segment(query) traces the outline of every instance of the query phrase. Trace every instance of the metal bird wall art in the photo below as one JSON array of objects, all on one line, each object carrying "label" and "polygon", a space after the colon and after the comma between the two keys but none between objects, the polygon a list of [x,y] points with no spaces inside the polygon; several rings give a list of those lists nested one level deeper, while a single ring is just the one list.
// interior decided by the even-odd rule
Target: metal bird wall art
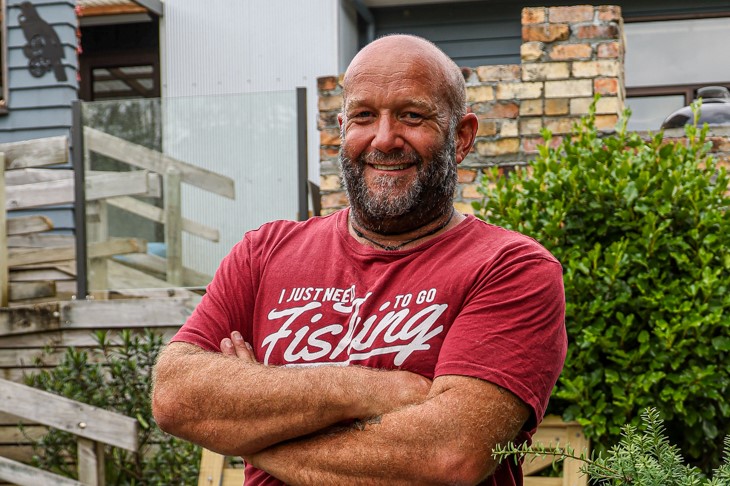
[{"label": "metal bird wall art", "polygon": [[67,78],[62,61],[65,55],[59,36],[51,25],[40,17],[33,4],[26,1],[19,5],[21,12],[18,16],[19,24],[24,34],[27,44],[23,46],[23,52],[29,60],[28,67],[32,76],[39,78],[52,69],[57,81],[66,81]]}]

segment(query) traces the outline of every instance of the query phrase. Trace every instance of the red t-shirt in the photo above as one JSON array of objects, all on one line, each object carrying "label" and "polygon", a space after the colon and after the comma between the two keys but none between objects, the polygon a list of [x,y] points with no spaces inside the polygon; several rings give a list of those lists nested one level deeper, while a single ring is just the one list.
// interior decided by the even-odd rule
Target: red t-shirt
[{"label": "red t-shirt", "polygon": [[[549,397],[563,365],[567,344],[564,322],[564,298],[561,267],[558,261],[532,238],[485,223],[470,215],[456,227],[410,250],[386,251],[363,246],[347,232],[347,209],[328,216],[302,222],[276,221],[246,234],[221,264],[201,303],[172,340],[190,342],[210,351],[219,351],[219,342],[236,329],[252,344],[257,360],[268,365],[305,365],[324,362],[413,371],[430,379],[442,375],[464,375],[483,379],[510,390],[532,409],[532,417],[516,441],[527,440],[543,417]],[[484,485],[521,485],[521,470],[511,461],[504,461]],[[245,485],[282,485],[265,473],[247,466]]]}]

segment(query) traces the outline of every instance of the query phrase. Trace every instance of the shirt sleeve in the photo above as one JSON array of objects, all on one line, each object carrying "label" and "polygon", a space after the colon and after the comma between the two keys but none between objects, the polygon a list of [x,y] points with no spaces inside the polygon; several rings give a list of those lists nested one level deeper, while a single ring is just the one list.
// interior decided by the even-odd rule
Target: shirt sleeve
[{"label": "shirt sleeve", "polygon": [[231,332],[238,330],[245,338],[250,341],[254,296],[253,273],[251,261],[251,244],[248,235],[241,240],[222,261],[213,279],[206,289],[206,293],[189,318],[173,337],[171,342],[188,342],[209,351],[220,351],[220,343],[223,338],[230,337]]},{"label": "shirt sleeve", "polygon": [[529,430],[542,420],[551,393],[563,366],[567,349],[567,340],[564,320],[565,304],[561,265],[555,259],[528,254],[509,259],[508,263],[499,264],[484,270],[446,336],[434,375],[466,375],[489,381],[512,392],[532,409],[533,415],[525,428]]}]

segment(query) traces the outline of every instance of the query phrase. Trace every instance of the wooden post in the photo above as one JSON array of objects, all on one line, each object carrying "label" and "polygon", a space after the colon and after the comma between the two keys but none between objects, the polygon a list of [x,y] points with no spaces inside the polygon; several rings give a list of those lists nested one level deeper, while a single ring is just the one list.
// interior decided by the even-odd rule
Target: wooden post
[{"label": "wooden post", "polygon": [[9,296],[9,279],[8,256],[7,233],[7,216],[5,186],[5,154],[0,151],[0,201],[2,204],[2,208],[0,208],[0,307],[7,307]]},{"label": "wooden post", "polygon": [[[100,243],[108,240],[108,228],[107,205],[103,199],[98,201],[87,201],[87,255],[88,249],[93,243]],[[108,282],[107,257],[89,257],[88,273],[89,291],[96,298],[105,298],[109,286]]]},{"label": "wooden post", "polygon": [[165,175],[164,194],[165,228],[166,257],[167,261],[167,281],[173,286],[183,286],[182,248],[182,226],[181,203],[181,172],[177,169],[173,167],[167,167]]},{"label": "wooden post", "polygon": [[77,444],[78,476],[81,483],[91,486],[105,486],[104,444],[84,438],[78,437]]}]

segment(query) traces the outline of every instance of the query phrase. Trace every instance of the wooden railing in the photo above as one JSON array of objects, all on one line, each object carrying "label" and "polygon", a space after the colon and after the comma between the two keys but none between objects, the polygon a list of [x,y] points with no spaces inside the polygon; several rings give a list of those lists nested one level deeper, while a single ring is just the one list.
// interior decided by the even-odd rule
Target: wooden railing
[{"label": "wooden railing", "polygon": [[[145,256],[136,255],[133,259],[133,265],[150,273],[154,273],[163,270],[164,280],[170,287],[193,286],[205,286],[210,280],[210,276],[203,275],[182,266],[182,233],[185,232],[215,242],[219,241],[219,230],[183,217],[181,213],[181,184],[185,183],[226,198],[235,199],[235,184],[232,179],[90,127],[83,127],[85,153],[97,153],[159,176],[164,182],[164,193],[155,197],[162,196],[163,208],[126,196],[122,196],[103,199],[99,198],[89,204],[87,214],[93,215],[95,223],[88,225],[88,238],[90,242],[105,240],[109,222],[106,217],[107,206],[113,206],[154,222],[164,224],[165,235],[166,258],[163,262],[151,255]],[[91,258],[90,263],[90,288],[100,289],[107,288],[107,260]]]},{"label": "wooden railing", "polygon": [[77,436],[78,455],[77,460],[79,482],[72,480],[5,458],[0,457],[0,480],[23,486],[32,486],[43,484],[100,486],[104,484],[104,446],[109,445],[132,451],[137,451],[137,421],[122,415],[104,410],[10,381],[0,379],[0,412],[10,414],[19,418],[35,422],[71,433]]}]

